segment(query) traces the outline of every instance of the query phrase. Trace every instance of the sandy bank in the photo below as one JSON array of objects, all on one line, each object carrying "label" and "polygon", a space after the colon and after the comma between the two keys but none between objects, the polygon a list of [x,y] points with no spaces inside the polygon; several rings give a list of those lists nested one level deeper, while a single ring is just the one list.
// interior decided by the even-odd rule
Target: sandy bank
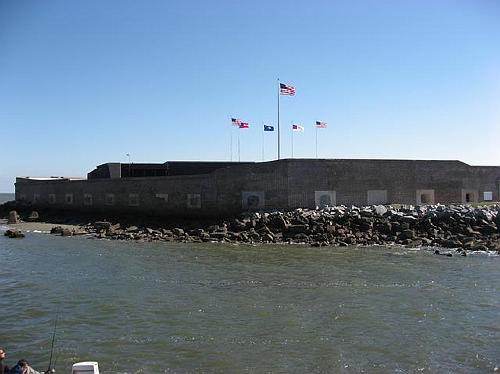
[{"label": "sandy bank", "polygon": [[0,219],[0,227],[7,229],[12,229],[19,230],[23,232],[38,232],[49,233],[52,228],[56,226],[61,226],[62,228],[66,228],[70,230],[75,230],[79,227],[75,225],[59,224],[39,222],[21,222],[17,224],[7,224],[7,219]]}]

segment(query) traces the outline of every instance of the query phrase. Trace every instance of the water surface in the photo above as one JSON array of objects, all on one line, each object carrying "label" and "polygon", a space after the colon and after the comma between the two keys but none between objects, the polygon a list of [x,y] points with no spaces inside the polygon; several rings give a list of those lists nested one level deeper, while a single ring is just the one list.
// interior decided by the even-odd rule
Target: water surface
[{"label": "water surface", "polygon": [[237,246],[121,242],[90,239],[84,237],[64,238],[41,234],[28,234],[24,240],[14,240],[0,237],[0,318],[1,344],[9,351],[9,362],[25,357],[37,368],[46,369],[55,315],[59,311],[56,351],[58,373],[69,372],[73,361],[97,360],[103,373],[202,372],[252,373],[273,372],[406,373],[427,372],[486,373],[500,364],[500,258],[477,255],[465,258],[436,256],[428,252],[379,247],[367,248],[317,248],[282,246]]},{"label": "water surface", "polygon": [[0,204],[2,204],[8,201],[12,201],[15,200],[15,194],[13,193],[0,193]]}]

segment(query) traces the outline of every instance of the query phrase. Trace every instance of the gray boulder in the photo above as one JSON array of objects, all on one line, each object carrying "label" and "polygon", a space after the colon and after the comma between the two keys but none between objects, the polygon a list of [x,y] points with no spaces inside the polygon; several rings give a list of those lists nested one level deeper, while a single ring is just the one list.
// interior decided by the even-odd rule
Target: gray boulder
[{"label": "gray boulder", "polygon": [[4,234],[4,236],[6,236],[9,238],[23,238],[26,236],[19,230],[7,230]]},{"label": "gray boulder", "polygon": [[110,229],[112,225],[111,224],[110,222],[102,221],[97,221],[99,222],[94,222],[94,226],[95,228],[98,232],[102,231],[106,231]]},{"label": "gray boulder", "polygon": [[17,211],[14,210],[9,212],[8,221],[7,223],[10,224],[18,224],[19,222],[19,216],[17,212]]}]

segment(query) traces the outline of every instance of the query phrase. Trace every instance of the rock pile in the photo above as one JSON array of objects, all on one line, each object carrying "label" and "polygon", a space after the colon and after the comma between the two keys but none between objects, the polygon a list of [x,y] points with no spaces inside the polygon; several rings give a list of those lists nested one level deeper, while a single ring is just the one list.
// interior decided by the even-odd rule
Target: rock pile
[{"label": "rock pile", "polygon": [[466,250],[491,250],[500,251],[500,207],[496,205],[488,207],[474,207],[462,205],[437,206],[406,206],[397,208],[389,206],[350,207],[342,206],[329,207],[322,209],[297,209],[289,212],[247,213],[235,218],[227,219],[218,224],[192,229],[181,227],[149,227],[123,226],[118,223],[98,222],[84,226],[87,232],[94,233],[97,237],[124,240],[148,240],[192,242],[265,243],[303,243],[315,246],[377,245],[399,244],[410,247],[433,246]]},{"label": "rock pile", "polygon": [[5,231],[4,236],[9,237],[7,238],[12,238],[16,239],[23,238],[25,237],[24,233],[23,233],[19,230],[12,230],[8,229],[10,230]]}]

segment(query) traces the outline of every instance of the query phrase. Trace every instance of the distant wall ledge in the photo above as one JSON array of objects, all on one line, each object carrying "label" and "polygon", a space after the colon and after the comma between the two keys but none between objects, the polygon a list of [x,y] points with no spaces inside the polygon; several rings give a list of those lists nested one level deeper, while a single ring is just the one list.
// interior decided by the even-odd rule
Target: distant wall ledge
[{"label": "distant wall ledge", "polygon": [[240,165],[253,164],[253,162],[238,162],[216,161],[168,161],[164,163],[117,163],[111,162],[99,165],[87,175],[87,179],[106,179],[129,178],[154,177],[189,175],[207,174],[223,168]]},{"label": "distant wall ledge", "polygon": [[64,177],[60,176],[40,177],[20,176],[21,177],[16,177],[16,182],[22,182],[23,180],[28,181],[52,181],[65,180],[69,181],[74,180],[86,180],[86,178],[80,177]]}]

